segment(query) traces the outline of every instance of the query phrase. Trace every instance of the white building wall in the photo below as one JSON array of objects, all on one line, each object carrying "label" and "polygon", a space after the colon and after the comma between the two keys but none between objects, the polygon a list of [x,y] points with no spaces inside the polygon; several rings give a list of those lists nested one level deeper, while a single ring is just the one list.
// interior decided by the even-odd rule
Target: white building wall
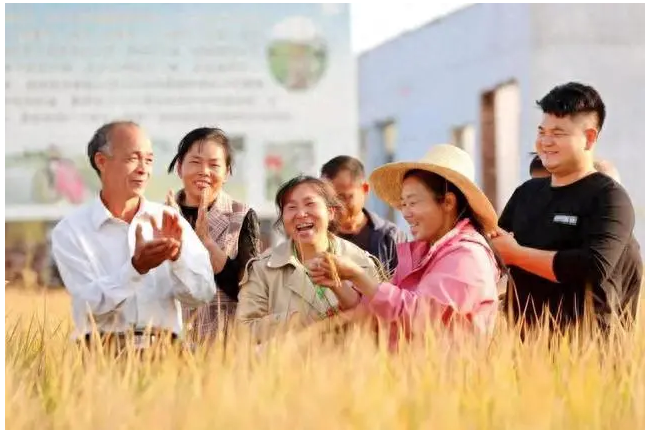
[{"label": "white building wall", "polygon": [[[471,6],[400,37],[362,55],[359,60],[359,82],[360,126],[369,132],[367,169],[371,170],[381,163],[384,153],[375,131],[377,124],[391,118],[397,123],[398,131],[396,160],[421,158],[431,145],[452,141],[454,129],[469,125],[474,133],[474,155],[481,155],[480,94],[517,78],[521,100],[531,99],[529,77],[530,54],[529,8],[522,4],[480,4]],[[387,207],[372,196],[370,207],[384,214]],[[528,117],[533,108],[526,104],[521,106],[520,116]],[[481,161],[476,159],[476,179],[481,183],[482,171]]]},{"label": "white building wall", "polygon": [[524,177],[520,177],[519,169],[521,160],[520,155],[521,146],[520,139],[520,111],[521,105],[519,88],[517,83],[510,83],[499,88],[495,94],[495,113],[496,125],[495,129],[496,145],[495,151],[496,157],[497,180],[496,178],[497,192],[495,206],[497,210],[502,210],[513,193]]},{"label": "white building wall", "polygon": [[[385,158],[376,124],[393,118],[398,130],[395,160],[419,159],[431,145],[451,141],[458,127],[469,125],[474,130],[477,180],[481,183],[482,171],[481,154],[480,95],[514,79],[519,87],[519,125],[517,131],[512,123],[516,113],[510,113],[505,121],[512,129],[498,145],[507,147],[519,142],[518,156],[505,155],[500,146],[500,188],[497,206],[499,210],[518,184],[528,179],[529,152],[533,150],[540,112],[534,103],[556,85],[570,81],[585,81],[599,90],[609,109],[596,154],[616,164],[637,211],[636,235],[644,249],[645,204],[644,193],[645,92],[644,71],[644,5],[628,4],[603,5],[583,4],[562,5],[548,4],[476,4],[399,37],[361,55],[358,66],[360,125],[367,133],[367,169],[374,169]],[[385,214],[386,207],[373,196],[369,206]]]}]

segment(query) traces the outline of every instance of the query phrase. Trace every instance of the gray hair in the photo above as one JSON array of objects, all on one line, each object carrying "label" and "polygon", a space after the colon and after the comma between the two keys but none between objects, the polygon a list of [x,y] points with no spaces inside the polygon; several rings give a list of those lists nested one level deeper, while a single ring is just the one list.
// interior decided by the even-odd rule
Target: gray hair
[{"label": "gray hair", "polygon": [[103,125],[98,129],[95,132],[87,147],[87,152],[90,164],[99,176],[100,172],[94,160],[97,153],[104,153],[110,155],[110,149],[111,145],[110,140],[110,134],[114,128],[121,126],[132,126],[139,127],[139,125],[132,121],[114,121]]}]

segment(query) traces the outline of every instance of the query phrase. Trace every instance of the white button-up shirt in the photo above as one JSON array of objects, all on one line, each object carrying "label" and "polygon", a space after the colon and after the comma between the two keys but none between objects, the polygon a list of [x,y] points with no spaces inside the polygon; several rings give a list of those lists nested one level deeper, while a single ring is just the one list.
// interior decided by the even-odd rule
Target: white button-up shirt
[{"label": "white button-up shirt", "polygon": [[141,199],[140,207],[133,221],[129,224],[112,216],[98,197],[59,222],[52,232],[52,244],[53,254],[63,281],[72,298],[72,310],[75,327],[74,337],[81,337],[93,331],[93,321],[100,332],[122,332],[134,329],[143,329],[150,326],[170,330],[181,336],[182,332],[181,302],[193,307],[208,302],[214,297],[216,290],[209,254],[187,221],[180,215],[179,222],[182,227],[182,246],[180,256],[174,263],[168,260],[141,276],[133,267],[131,261],[135,246],[135,231],[137,224],[141,224],[144,241],[152,239],[153,230],[147,215],[152,215],[160,228],[163,210],[177,215],[175,209]]}]

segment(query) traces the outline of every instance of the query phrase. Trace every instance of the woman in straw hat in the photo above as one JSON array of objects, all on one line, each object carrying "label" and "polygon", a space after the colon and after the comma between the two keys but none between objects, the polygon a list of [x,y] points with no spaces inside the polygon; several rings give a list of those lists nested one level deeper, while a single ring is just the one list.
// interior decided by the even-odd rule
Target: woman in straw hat
[{"label": "woman in straw hat", "polygon": [[333,262],[340,279],[349,281],[351,285],[335,286],[332,282],[332,268],[327,260],[312,261],[309,269],[314,282],[331,287],[337,295],[349,298],[349,294],[337,293],[351,288],[361,294],[360,304],[380,319],[390,325],[390,343],[397,343],[399,327],[403,330],[406,338],[422,332],[428,319],[433,326],[440,324],[455,331],[462,329],[478,335],[489,336],[493,330],[497,313],[498,290],[497,284],[505,268],[483,234],[497,226],[497,215],[489,200],[474,182],[474,166],[468,154],[455,146],[439,145],[433,147],[421,161],[392,163],[380,167],[371,174],[370,183],[377,196],[402,212],[411,229],[415,241],[397,245],[398,265],[390,283],[379,283],[348,260],[337,256]]}]

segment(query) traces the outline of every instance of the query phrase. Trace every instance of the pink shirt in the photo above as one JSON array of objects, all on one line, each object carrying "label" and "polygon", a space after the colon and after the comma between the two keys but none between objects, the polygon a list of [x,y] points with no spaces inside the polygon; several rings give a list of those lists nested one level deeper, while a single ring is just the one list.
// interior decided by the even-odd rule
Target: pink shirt
[{"label": "pink shirt", "polygon": [[390,343],[393,347],[398,341],[398,324],[402,325],[406,338],[411,338],[413,334],[422,332],[428,318],[432,326],[442,325],[455,331],[460,329],[488,337],[492,333],[497,313],[497,284],[500,274],[494,255],[484,238],[475,229],[466,218],[432,246],[424,242],[403,243],[397,246],[398,264],[391,282],[380,284],[373,299],[363,299],[363,303],[377,316],[384,321],[390,322]]}]

